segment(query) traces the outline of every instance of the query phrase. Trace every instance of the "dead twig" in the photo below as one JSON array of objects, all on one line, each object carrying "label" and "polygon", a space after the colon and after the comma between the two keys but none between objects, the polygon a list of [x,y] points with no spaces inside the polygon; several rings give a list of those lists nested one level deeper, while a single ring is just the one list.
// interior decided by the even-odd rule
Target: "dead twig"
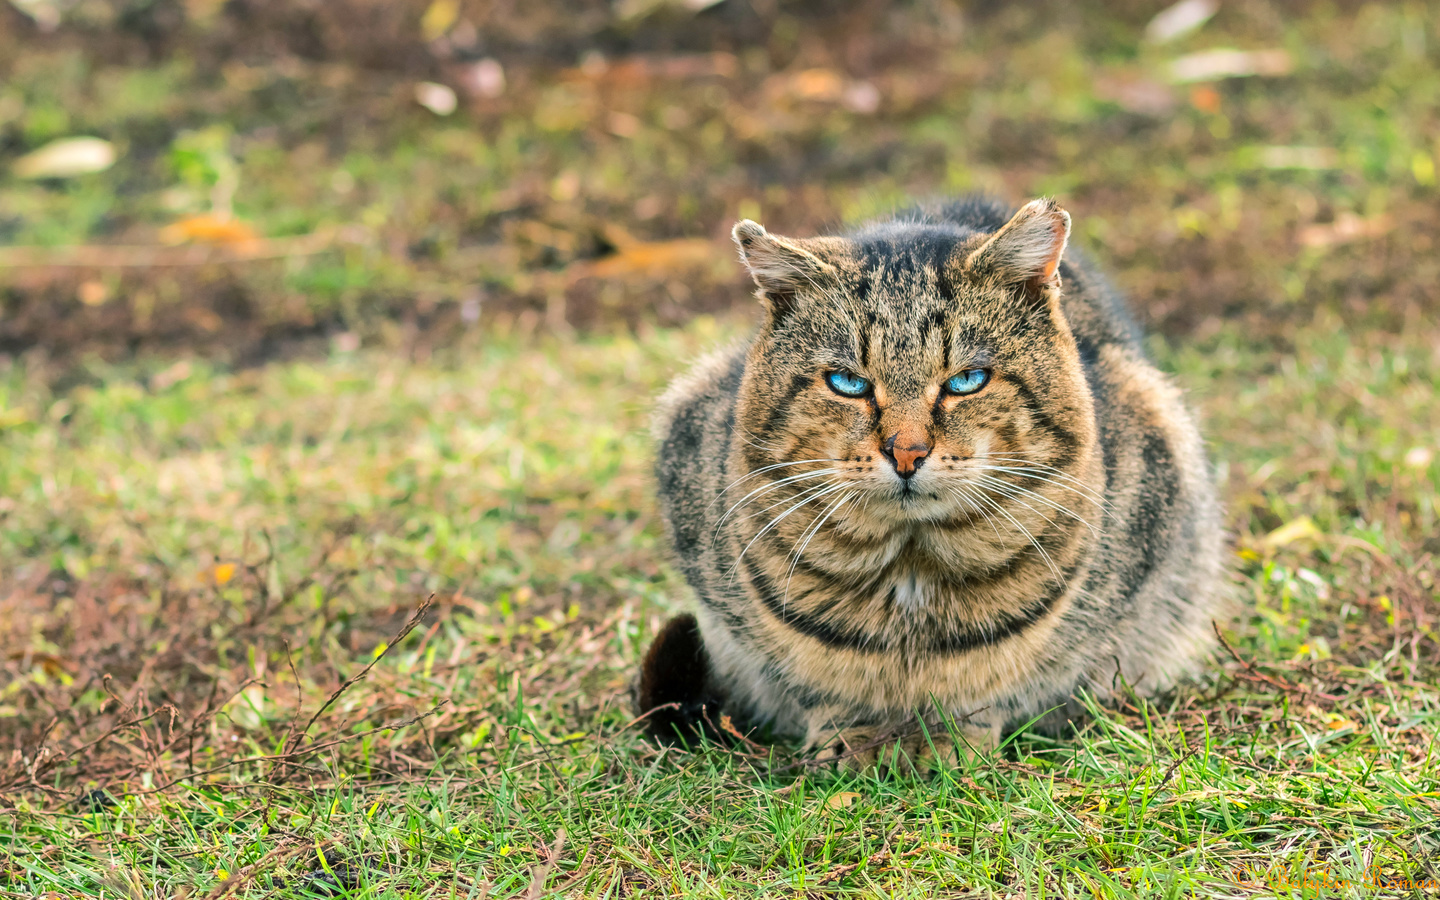
[{"label": "dead twig", "polygon": [[545,885],[563,849],[566,837],[565,829],[561,827],[556,832],[555,837],[542,862],[535,871],[531,883],[524,896],[525,900],[538,900],[543,894]]},{"label": "dead twig", "polygon": [[1242,675],[1250,680],[1265,684],[1277,689],[1284,693],[1319,698],[1333,703],[1340,702],[1341,698],[1330,694],[1313,691],[1303,687],[1287,683],[1261,672],[1249,661],[1243,658],[1224,636],[1216,622],[1212,619],[1212,627],[1221,644],[1233,659],[1244,668]]},{"label": "dead twig", "polygon": [[226,770],[235,766],[255,762],[266,762],[290,764],[335,746],[345,744],[384,731],[399,730],[421,721],[437,713],[449,701],[442,701],[430,710],[402,721],[316,744],[303,749],[275,755],[252,756],[233,760],[217,766],[180,776],[155,788],[130,793],[135,796],[159,793],[191,778]]},{"label": "dead twig", "polygon": [[1147,807],[1152,800],[1165,788],[1176,773],[1181,765],[1196,754],[1203,747],[1203,743],[1198,743],[1185,753],[1175,759],[1167,769],[1159,782],[1147,795],[1142,803],[1142,807]]},{"label": "dead twig", "polygon": [[[287,839],[254,863],[238,870],[217,884],[202,900],[219,900],[253,881],[260,875],[302,850],[306,849],[311,845]],[[330,843],[326,841],[315,845],[317,852]]]},{"label": "dead twig", "polygon": [[276,757],[276,763],[266,777],[265,781],[273,781],[285,759],[297,750],[319,718],[352,686],[361,680],[396,646],[419,624],[434,602],[433,592],[415,611],[401,628],[375,657],[358,672],[336,688],[310,718],[302,730],[292,734],[287,740],[285,750]]}]

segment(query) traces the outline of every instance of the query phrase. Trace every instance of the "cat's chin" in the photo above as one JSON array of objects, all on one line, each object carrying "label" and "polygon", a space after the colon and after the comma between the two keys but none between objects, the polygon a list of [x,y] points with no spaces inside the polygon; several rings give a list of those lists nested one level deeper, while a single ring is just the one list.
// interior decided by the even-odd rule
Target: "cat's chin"
[{"label": "cat's chin", "polygon": [[882,493],[883,502],[875,503],[872,508],[881,516],[911,522],[936,521],[948,519],[954,515],[956,505],[954,499],[936,487],[903,483]]}]

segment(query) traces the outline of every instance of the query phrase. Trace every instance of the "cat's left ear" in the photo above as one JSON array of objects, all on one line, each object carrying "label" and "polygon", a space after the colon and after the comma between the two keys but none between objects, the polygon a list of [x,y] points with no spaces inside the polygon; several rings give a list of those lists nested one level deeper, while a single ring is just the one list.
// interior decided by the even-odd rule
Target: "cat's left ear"
[{"label": "cat's left ear", "polygon": [[1003,284],[1022,284],[1035,291],[1044,286],[1058,286],[1060,262],[1070,234],[1070,215],[1051,199],[1043,198],[1028,202],[994,235],[966,258],[963,267],[966,273],[978,278],[998,278]]}]

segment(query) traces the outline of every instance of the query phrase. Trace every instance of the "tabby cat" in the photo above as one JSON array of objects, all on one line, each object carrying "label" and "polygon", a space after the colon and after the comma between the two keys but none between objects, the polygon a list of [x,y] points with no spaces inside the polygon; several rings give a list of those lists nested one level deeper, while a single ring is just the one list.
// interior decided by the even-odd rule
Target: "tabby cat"
[{"label": "tabby cat", "polygon": [[1126,688],[1153,693],[1173,684],[1206,648],[1220,600],[1221,533],[1215,495],[1201,438],[1177,389],[1146,359],[1135,328],[1110,288],[1088,264],[1064,256],[1071,218],[1050,199],[1034,200],[1014,214],[988,200],[973,198],[908,213],[840,237],[786,239],[746,219],[732,231],[766,314],[753,339],[703,360],[664,394],[656,416],[658,495],[681,569],[699,599],[698,613],[670,621],[646,656],[636,702],[661,740],[717,728],[723,716],[803,739],[815,754],[856,766],[922,766],[995,745],[1002,730],[1041,716],[1040,726],[1059,731],[1075,716],[1080,689],[1103,700]]}]

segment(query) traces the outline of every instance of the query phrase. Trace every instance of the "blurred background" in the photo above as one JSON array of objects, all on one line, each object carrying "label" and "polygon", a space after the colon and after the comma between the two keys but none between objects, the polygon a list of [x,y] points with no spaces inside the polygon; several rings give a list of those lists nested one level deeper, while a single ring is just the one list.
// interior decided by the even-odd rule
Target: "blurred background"
[{"label": "blurred background", "polygon": [[1399,321],[1436,303],[1437,9],[1433,4],[1230,0],[990,3],[799,0],[4,0],[0,23],[0,355],[65,366],[151,354],[200,354],[237,365],[329,347],[384,346],[420,353],[490,329],[600,330],[676,324],[749,301],[724,235],[736,217],[755,217],[776,231],[806,234],[894,209],[912,198],[980,189],[1013,201],[1051,193],[1074,213],[1079,244],[1098,251],[1150,326],[1177,336],[1240,319],[1275,337],[1322,305],[1362,319]]},{"label": "blurred background", "polygon": [[[625,685],[657,624],[689,604],[653,505],[647,418],[653,396],[693,357],[748,330],[756,312],[727,231],[742,216],[782,233],[810,235],[936,195],[982,190],[1015,203],[1048,193],[1072,212],[1076,243],[1100,259],[1150,331],[1150,349],[1201,411],[1226,500],[1242,614],[1222,628],[1275,678],[1228,661],[1228,692],[1178,698],[1170,722],[1242,736],[1284,715],[1332,738],[1375,712],[1291,705],[1291,696],[1379,697],[1417,765],[1431,757],[1410,710],[1440,710],[1436,556],[1440,554],[1440,215],[1440,6],[1434,3],[1279,0],[976,0],[0,0],[0,801],[59,811],[89,790],[181,792],[199,770],[207,798],[250,827],[276,784],[358,784],[399,797],[442,765],[477,791],[521,791],[535,810],[590,804],[616,848],[701,821],[687,813],[633,825],[630,787],[656,754],[630,730]],[[232,833],[224,816],[192,840],[148,799],[148,843],[73,834],[70,818],[35,818],[23,897],[94,881],[34,872],[102,869],[121,856],[185,885],[193,847]],[[466,852],[523,879],[548,828],[511,812],[467,820]],[[768,830],[719,820],[714,834],[754,833],[754,874],[778,857]],[[538,762],[560,747],[595,783],[582,792]],[[1250,807],[1256,826],[1314,819],[1312,806]],[[251,857],[214,851],[203,865],[233,872]],[[682,789],[729,791],[725,781],[675,777]],[[427,597],[435,603],[408,637],[401,627]],[[1092,838],[1078,833],[1066,852],[1088,860]],[[348,821],[369,834],[369,795]],[[1129,834],[1123,811],[1098,831]]]}]

